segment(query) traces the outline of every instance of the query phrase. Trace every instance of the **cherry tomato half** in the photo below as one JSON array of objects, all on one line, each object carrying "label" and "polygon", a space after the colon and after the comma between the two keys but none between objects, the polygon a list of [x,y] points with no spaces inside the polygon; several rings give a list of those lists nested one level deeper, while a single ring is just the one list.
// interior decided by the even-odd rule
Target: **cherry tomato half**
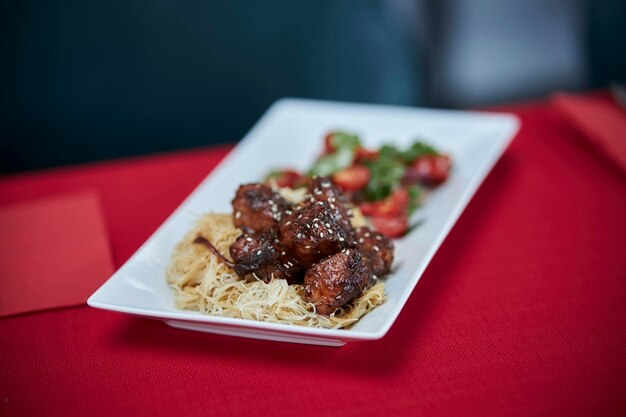
[{"label": "cherry tomato half", "polygon": [[408,217],[406,212],[393,216],[382,216],[372,217],[372,222],[377,231],[381,233],[390,238],[398,238],[402,236],[407,232],[409,223],[408,222]]},{"label": "cherry tomato half", "polygon": [[302,175],[297,172],[293,170],[284,170],[279,172],[272,177],[276,183],[278,187],[283,187],[296,188],[303,184],[303,179]]},{"label": "cherry tomato half", "polygon": [[362,189],[368,184],[370,177],[370,172],[365,166],[355,165],[335,173],[332,177],[334,182],[345,191],[356,191]]},{"label": "cherry tomato half", "polygon": [[334,135],[335,132],[330,132],[325,136],[324,141],[324,149],[323,154],[326,155],[334,152],[335,151],[335,147],[332,143],[332,139]]},{"label": "cherry tomato half", "polygon": [[377,150],[370,150],[366,148],[362,147],[357,147],[359,148],[356,148],[355,158],[355,162],[358,163],[365,161],[369,161],[377,159],[379,155],[379,151]]},{"label": "cherry tomato half", "polygon": [[365,215],[374,217],[387,216],[387,217],[394,216],[408,212],[409,198],[407,190],[403,188],[398,188],[393,193],[383,200],[372,202],[365,202],[360,205],[361,212]]},{"label": "cherry tomato half", "polygon": [[416,159],[408,169],[403,180],[403,184],[415,184],[417,183],[429,186],[436,186],[446,181],[449,175],[451,167],[450,159],[448,155],[427,155]]}]

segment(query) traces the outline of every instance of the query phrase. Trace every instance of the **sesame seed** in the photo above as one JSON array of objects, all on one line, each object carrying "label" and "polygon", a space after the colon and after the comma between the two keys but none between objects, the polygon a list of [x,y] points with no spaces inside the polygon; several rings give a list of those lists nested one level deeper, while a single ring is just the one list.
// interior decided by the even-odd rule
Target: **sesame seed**
[{"label": "sesame seed", "polygon": [[239,219],[241,216],[241,212],[237,211],[235,215],[235,218]]},{"label": "sesame seed", "polygon": [[377,235],[376,238],[378,240],[382,240],[382,237],[379,235]]},{"label": "sesame seed", "polygon": [[250,237],[246,237],[246,241],[251,242],[254,240]]},{"label": "sesame seed", "polygon": [[342,242],[346,240],[342,237],[339,237],[339,241]]},{"label": "sesame seed", "polygon": [[366,237],[370,237],[371,234],[369,232],[365,233],[364,237],[365,236]]},{"label": "sesame seed", "polygon": [[372,275],[372,277],[374,280],[378,279],[377,275],[373,274],[375,275]]},{"label": "sesame seed", "polygon": [[347,254],[345,255],[347,255],[351,254],[350,253],[349,249],[348,251],[347,249],[345,253]]},{"label": "sesame seed", "polygon": [[373,248],[377,253],[379,251],[379,247],[375,245],[374,244]]},{"label": "sesame seed", "polygon": [[287,226],[291,224],[291,221],[287,221],[285,225]]},{"label": "sesame seed", "polygon": [[325,188],[326,188],[330,187],[330,183],[326,181],[327,182],[324,182],[320,185]]},{"label": "sesame seed", "polygon": [[329,228],[330,228],[330,224],[329,223],[325,223],[326,227]]},{"label": "sesame seed", "polygon": [[287,252],[283,251],[282,250],[281,255],[285,256],[283,255],[286,255],[286,253]]},{"label": "sesame seed", "polygon": [[359,243],[363,243],[364,241],[364,239],[363,238],[359,238]]},{"label": "sesame seed", "polygon": [[257,256],[258,254],[259,256],[262,254],[262,250],[258,250],[257,252]]},{"label": "sesame seed", "polygon": [[324,238],[324,234],[322,233],[320,233],[320,238]]},{"label": "sesame seed", "polygon": [[292,213],[292,211],[291,210],[287,210],[284,212],[288,215],[291,215]]},{"label": "sesame seed", "polygon": [[306,249],[310,249],[312,247],[310,245],[306,245],[305,247]]}]

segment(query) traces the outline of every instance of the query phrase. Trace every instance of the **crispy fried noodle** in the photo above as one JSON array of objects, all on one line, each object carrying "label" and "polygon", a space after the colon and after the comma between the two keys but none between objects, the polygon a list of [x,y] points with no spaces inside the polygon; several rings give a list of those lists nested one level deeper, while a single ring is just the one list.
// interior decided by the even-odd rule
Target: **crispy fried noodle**
[{"label": "crispy fried noodle", "polygon": [[229,254],[229,247],[242,232],[235,228],[230,214],[207,214],[200,218],[195,227],[176,248],[167,271],[167,280],[175,295],[176,306],[183,309],[194,310],[210,315],[323,328],[346,328],[384,301],[384,284],[380,282],[365,290],[361,296],[328,316],[316,314],[315,305],[305,300],[302,285],[288,285],[284,279],[273,279],[268,285],[260,280],[247,280],[239,276],[202,245],[193,244],[194,239],[199,236],[207,237],[222,254]]}]

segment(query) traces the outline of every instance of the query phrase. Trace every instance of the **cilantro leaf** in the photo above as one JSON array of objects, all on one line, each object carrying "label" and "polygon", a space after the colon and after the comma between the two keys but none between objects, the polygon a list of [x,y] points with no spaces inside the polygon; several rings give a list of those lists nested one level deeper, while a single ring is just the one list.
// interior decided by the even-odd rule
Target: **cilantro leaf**
[{"label": "cilantro leaf", "polygon": [[380,148],[379,153],[379,158],[384,159],[397,159],[401,158],[402,153],[399,149],[394,146],[389,144],[385,144]]},{"label": "cilantro leaf", "polygon": [[281,170],[271,170],[271,171],[267,173],[264,179],[266,181],[279,177],[283,171]]},{"label": "cilantro leaf", "polygon": [[417,210],[420,206],[423,193],[423,188],[417,185],[413,185],[407,189],[409,197],[408,215],[410,215]]},{"label": "cilantro leaf", "polygon": [[370,180],[367,185],[365,191],[367,200],[374,201],[384,199],[397,187],[404,175],[406,168],[402,162],[394,158],[388,157],[383,157],[382,154],[378,159],[369,163],[368,167],[370,170]]},{"label": "cilantro leaf", "polygon": [[410,163],[420,157],[425,155],[438,154],[435,148],[429,145],[419,141],[416,141],[405,151],[401,153],[401,157],[405,162]]}]

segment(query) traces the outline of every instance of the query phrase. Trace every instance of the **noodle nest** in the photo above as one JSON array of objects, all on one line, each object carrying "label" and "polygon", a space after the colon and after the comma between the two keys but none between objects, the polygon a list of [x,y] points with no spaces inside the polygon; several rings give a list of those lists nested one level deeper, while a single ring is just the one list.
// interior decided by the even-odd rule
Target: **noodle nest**
[{"label": "noodle nest", "polygon": [[202,215],[196,226],[175,249],[167,273],[167,280],[174,293],[176,306],[181,309],[194,310],[210,315],[321,328],[345,328],[350,326],[385,300],[384,283],[379,282],[367,289],[356,299],[327,316],[316,313],[314,304],[305,300],[303,285],[289,285],[285,279],[273,279],[269,284],[259,280],[245,279],[239,276],[202,245],[193,244],[194,239],[199,236],[206,237],[222,254],[228,254],[230,246],[242,232],[233,225],[231,214],[211,214]]}]

